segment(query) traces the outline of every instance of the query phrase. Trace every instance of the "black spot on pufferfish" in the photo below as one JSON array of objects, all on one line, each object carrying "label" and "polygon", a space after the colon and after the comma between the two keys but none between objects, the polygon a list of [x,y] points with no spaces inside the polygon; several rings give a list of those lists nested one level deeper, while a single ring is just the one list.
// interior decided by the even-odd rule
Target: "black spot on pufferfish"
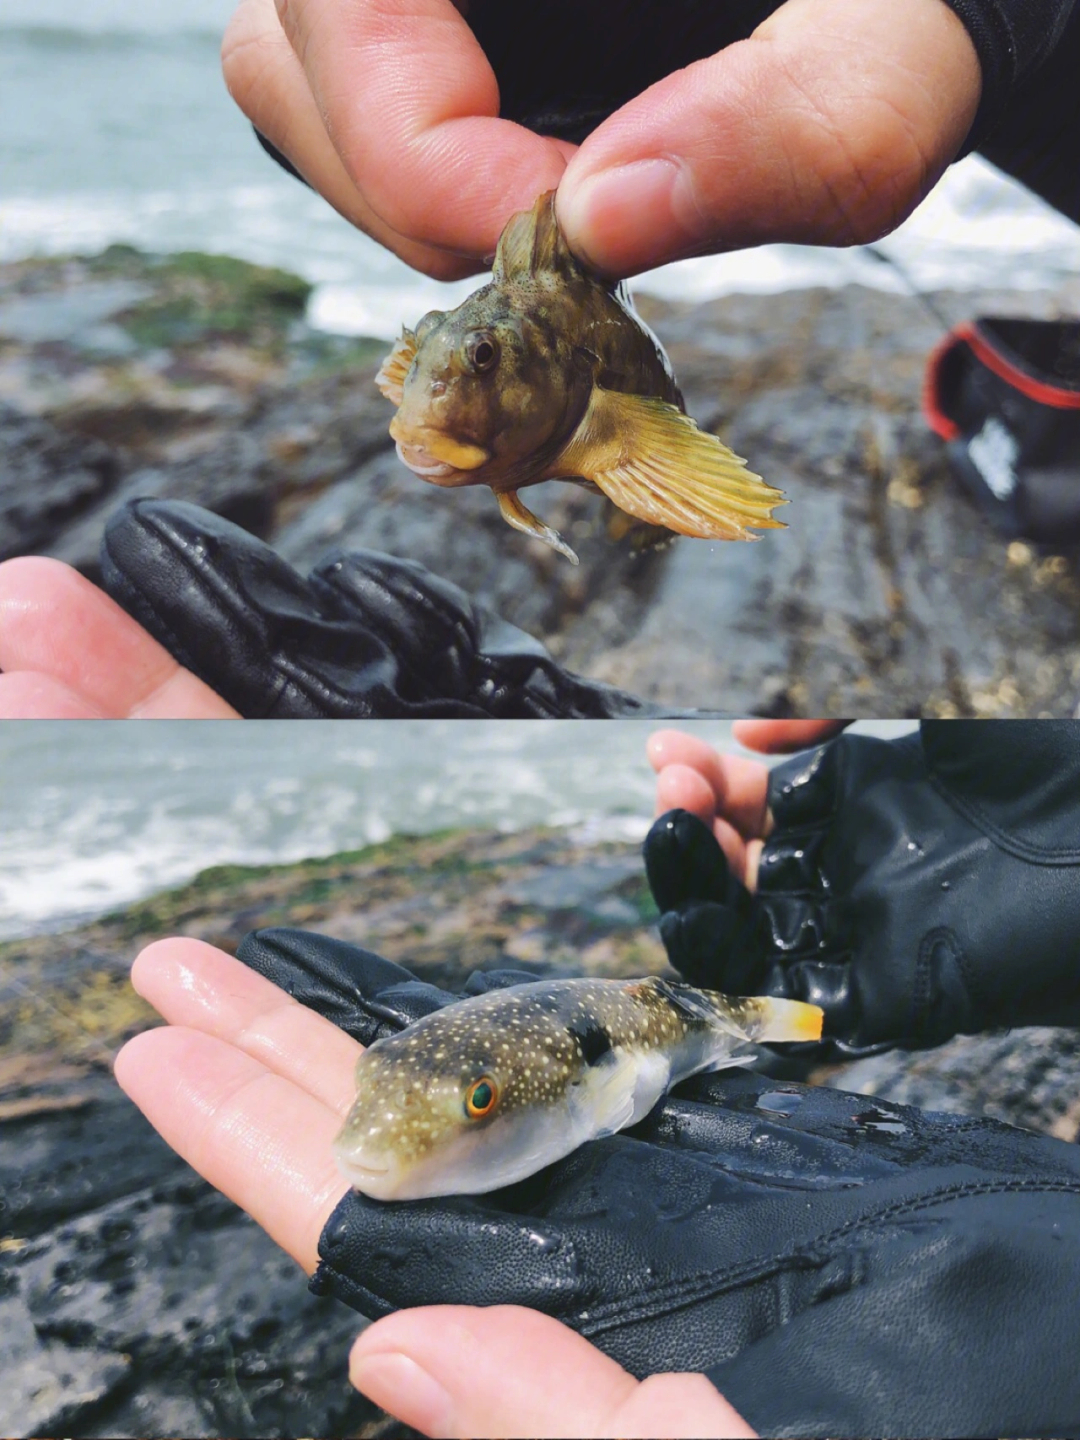
[{"label": "black spot on pufferfish", "polygon": [[568,1033],[580,1045],[585,1063],[590,1066],[594,1066],[612,1050],[612,1039],[607,1030],[595,1020],[573,1022],[568,1028]]}]

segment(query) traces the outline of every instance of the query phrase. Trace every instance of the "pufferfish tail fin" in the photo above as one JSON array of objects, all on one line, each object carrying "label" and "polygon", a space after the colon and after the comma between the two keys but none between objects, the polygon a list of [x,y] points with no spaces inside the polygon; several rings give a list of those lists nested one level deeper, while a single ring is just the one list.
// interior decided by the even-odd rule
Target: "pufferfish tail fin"
[{"label": "pufferfish tail fin", "polygon": [[408,327],[403,327],[401,335],[375,375],[374,382],[386,398],[399,407],[402,402],[404,382],[419,347],[416,336]]},{"label": "pufferfish tail fin", "polygon": [[595,387],[583,420],[556,463],[562,474],[577,474],[595,483],[617,506],[638,518],[691,537],[737,540],[758,539],[749,528],[785,528],[770,515],[775,506],[786,503],[782,494],[746,468],[745,462],[673,405],[656,398],[618,393]]},{"label": "pufferfish tail fin", "polygon": [[698,1019],[706,1020],[720,1031],[754,1043],[774,1043],[816,1041],[822,1037],[824,1011],[816,1004],[770,996],[731,996],[653,977],[642,983],[655,987],[667,1000]]},{"label": "pufferfish tail fin", "polygon": [[824,1013],[819,1006],[805,1002],[774,997],[759,997],[754,1003],[758,1007],[756,1031],[753,1037],[759,1043],[819,1041],[822,1036]]}]

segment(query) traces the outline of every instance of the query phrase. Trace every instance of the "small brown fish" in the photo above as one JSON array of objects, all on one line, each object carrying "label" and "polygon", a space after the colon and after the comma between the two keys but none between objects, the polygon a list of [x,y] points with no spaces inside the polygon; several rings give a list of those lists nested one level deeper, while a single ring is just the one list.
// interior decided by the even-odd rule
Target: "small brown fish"
[{"label": "small brown fish", "polygon": [[500,237],[492,280],[451,312],[429,311],[414,330],[406,328],[375,378],[380,389],[399,408],[389,428],[402,462],[429,483],[450,487],[481,484],[490,486],[509,525],[544,541],[576,564],[578,559],[559,535],[526,508],[517,493],[525,486],[560,478],[600,489],[625,513],[688,536],[735,540],[757,539],[748,528],[783,528],[770,514],[784,499],[716,438],[690,420],[664,348],[636,313],[625,284],[605,282],[572,256],[555,219],[554,192],[548,192],[528,211],[513,215]]}]

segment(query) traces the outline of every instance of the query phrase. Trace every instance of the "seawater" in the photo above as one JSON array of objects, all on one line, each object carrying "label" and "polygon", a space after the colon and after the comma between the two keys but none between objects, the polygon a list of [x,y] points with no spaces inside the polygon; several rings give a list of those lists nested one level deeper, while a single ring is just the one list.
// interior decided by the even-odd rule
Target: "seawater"
[{"label": "seawater", "polygon": [[[106,910],[189,878],[210,864],[283,862],[350,849],[400,834],[463,826],[510,831],[538,824],[569,827],[584,836],[642,839],[652,818],[654,777],[645,757],[645,741],[659,722],[480,721],[399,721],[376,722],[141,723],[8,722],[0,726],[0,937],[31,933]],[[727,753],[737,750],[728,722],[679,721],[678,728],[691,731]],[[904,722],[861,723],[865,732],[891,736],[911,727]]]},{"label": "seawater", "polygon": [[[280,171],[258,148],[249,126],[226,94],[217,56],[232,0],[139,0],[5,0],[0,10],[0,260],[35,254],[96,251],[117,240],[152,250],[204,249],[289,268],[316,283],[309,319],[332,331],[391,337],[404,319],[458,303],[475,282],[444,286],[416,274],[342,220],[323,201]],[[1080,273],[1080,230],[977,159],[969,158],[953,168],[909,221],[882,244],[923,288],[1047,288]],[[637,278],[636,288],[674,298],[701,299],[732,291],[776,291],[807,285],[865,284],[891,290],[904,288],[899,276],[863,249],[771,246],[683,262]]]}]

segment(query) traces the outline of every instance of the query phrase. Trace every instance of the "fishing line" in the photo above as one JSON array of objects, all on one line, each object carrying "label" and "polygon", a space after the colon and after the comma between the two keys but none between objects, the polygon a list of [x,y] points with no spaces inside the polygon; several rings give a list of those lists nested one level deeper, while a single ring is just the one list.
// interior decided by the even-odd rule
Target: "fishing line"
[{"label": "fishing line", "polygon": [[953,324],[923,290],[917,284],[906,267],[894,257],[874,244],[866,244],[861,248],[877,261],[890,267],[900,278],[912,297],[918,301],[940,326],[943,332],[947,333],[952,330]]}]

